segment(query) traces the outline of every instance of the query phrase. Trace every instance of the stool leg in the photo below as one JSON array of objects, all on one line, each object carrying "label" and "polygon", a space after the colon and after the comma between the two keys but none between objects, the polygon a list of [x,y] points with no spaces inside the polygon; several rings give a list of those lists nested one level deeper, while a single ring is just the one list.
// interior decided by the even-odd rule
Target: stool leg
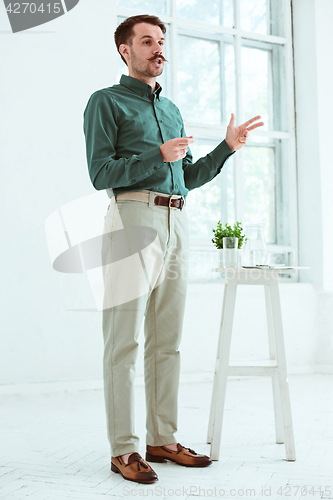
[{"label": "stool leg", "polygon": [[295,461],[296,457],[294,439],[289,389],[287,375],[285,351],[283,333],[283,329],[279,291],[277,275],[276,278],[271,280],[270,289],[271,298],[272,316],[274,325],[275,341],[278,369],[278,380],[281,396],[281,403],[284,427],[284,431],[286,454],[286,461]]},{"label": "stool leg", "polygon": [[220,330],[218,340],[217,354],[216,358],[215,367],[213,387],[211,402],[209,420],[208,430],[207,437],[207,442],[209,445],[212,441],[213,430],[216,404],[218,383],[218,372],[220,359],[221,339],[222,338],[221,331],[221,326],[224,322],[225,310],[225,306],[226,300],[228,283],[225,283],[223,297],[222,309],[220,326]]},{"label": "stool leg", "polygon": [[[280,444],[284,443],[284,432],[283,419],[280,390],[278,378],[274,375],[272,378],[272,384],[273,398],[275,421],[276,443]],[[276,353],[274,326],[272,314],[271,299],[270,288],[270,284],[264,285],[265,293],[265,299],[267,319],[267,323],[269,346],[269,354],[271,360],[277,360]]]},{"label": "stool leg", "polygon": [[228,282],[225,287],[222,314],[219,337],[219,347],[217,355],[217,359],[212,400],[210,422],[211,429],[209,433],[211,438],[211,448],[210,455],[212,460],[218,460],[219,457],[223,418],[227,380],[229,367],[229,362],[231,339],[233,321],[235,304],[237,285],[237,275]]}]

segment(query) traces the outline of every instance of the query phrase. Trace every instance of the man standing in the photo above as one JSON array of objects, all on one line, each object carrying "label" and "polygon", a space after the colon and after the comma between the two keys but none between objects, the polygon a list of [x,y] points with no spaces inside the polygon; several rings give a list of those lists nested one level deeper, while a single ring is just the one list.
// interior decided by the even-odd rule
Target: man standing
[{"label": "man standing", "polygon": [[[108,436],[111,447],[111,469],[122,474],[125,479],[145,483],[157,481],[157,475],[147,462],[163,462],[170,460],[185,466],[204,467],[212,463],[210,459],[176,442],[179,375],[180,371],[180,345],[186,296],[187,260],[183,258],[188,248],[188,224],[184,201],[189,190],[199,187],[213,179],[220,171],[226,160],[246,143],[249,132],[264,123],[251,124],[258,120],[260,115],[235,128],[234,114],[228,126],[226,137],[210,154],[193,164],[189,145],[194,142],[193,137],[186,137],[182,118],[177,106],[161,95],[162,88],[155,80],[162,73],[165,61],[164,36],[166,29],[160,18],[145,15],[128,18],[115,31],[116,46],[129,71],[129,76],[121,75],[120,84],[94,92],[90,98],[84,113],[84,126],[89,174],[94,187],[99,190],[106,189],[111,199],[105,220],[103,248],[105,296],[112,295],[114,301],[103,309],[104,363],[104,385]],[[156,275],[149,291],[121,301],[115,297],[121,285],[127,289],[126,281],[107,265],[112,259],[113,232],[122,227],[126,234],[126,242],[130,241],[134,227],[153,228],[158,236],[159,251],[151,254]],[[137,338],[144,317],[144,360],[146,407],[146,461],[138,454],[139,439],[134,430],[134,377],[138,346]],[[137,281],[139,290],[143,277],[139,273],[131,278]]]}]

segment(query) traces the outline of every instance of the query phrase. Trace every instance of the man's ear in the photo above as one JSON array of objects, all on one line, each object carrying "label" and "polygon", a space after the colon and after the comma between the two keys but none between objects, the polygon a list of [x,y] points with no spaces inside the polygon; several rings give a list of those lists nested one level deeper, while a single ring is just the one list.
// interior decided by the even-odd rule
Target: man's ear
[{"label": "man's ear", "polygon": [[130,57],[129,53],[128,46],[127,44],[121,44],[119,47],[119,51],[122,56],[128,61],[129,57]]}]

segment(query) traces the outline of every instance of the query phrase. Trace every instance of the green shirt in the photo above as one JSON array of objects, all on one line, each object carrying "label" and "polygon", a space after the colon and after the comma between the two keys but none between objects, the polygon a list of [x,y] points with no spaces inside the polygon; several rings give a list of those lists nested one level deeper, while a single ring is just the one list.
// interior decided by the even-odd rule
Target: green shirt
[{"label": "green shirt", "polygon": [[168,140],[186,135],[181,114],[176,105],[161,95],[162,88],[157,85],[154,93],[150,85],[131,77],[122,75],[119,84],[96,91],[90,97],[84,112],[84,132],[86,140],[86,153],[90,179],[97,190],[108,189],[108,195],[131,191],[136,191],[146,189],[171,194],[187,195],[188,191],[201,186],[214,178],[220,171],[227,158],[234,153],[224,140],[210,153],[193,164],[190,148],[186,157],[175,162],[164,162],[158,147]]}]

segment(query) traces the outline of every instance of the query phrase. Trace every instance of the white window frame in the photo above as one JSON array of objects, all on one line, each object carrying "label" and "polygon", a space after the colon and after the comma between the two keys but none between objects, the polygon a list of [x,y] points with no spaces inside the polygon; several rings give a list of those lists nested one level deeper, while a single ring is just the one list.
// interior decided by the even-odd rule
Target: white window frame
[{"label": "white window frame", "polygon": [[[276,198],[282,193],[281,176],[283,176],[283,185],[288,186],[287,195],[283,200],[276,200],[278,210],[282,213],[277,222],[276,230],[277,238],[282,244],[268,245],[268,251],[290,253],[292,265],[298,265],[297,186],[296,165],[295,117],[294,94],[294,81],[291,10],[290,0],[278,0],[281,6],[282,15],[277,20],[280,24],[279,31],[285,33],[285,37],[273,35],[266,35],[242,30],[240,22],[240,6],[241,0],[233,0],[234,16],[234,28],[185,19],[177,17],[177,11],[176,0],[170,0],[170,14],[158,16],[168,27],[170,53],[168,57],[170,70],[168,79],[169,93],[172,101],[178,104],[178,97],[177,78],[170,77],[177,74],[177,38],[179,34],[205,38],[205,39],[222,40],[223,35],[233,35],[235,56],[236,107],[235,112],[237,123],[242,123],[250,117],[244,117],[241,87],[242,89],[241,55],[242,41],[246,38],[246,44],[260,48],[273,44],[284,47],[282,61],[275,61],[276,55],[272,49],[272,64],[279,64],[279,73],[284,80],[280,85],[281,91],[286,94],[280,97],[274,96],[285,104],[285,131],[277,130],[265,130],[257,129],[252,132],[246,147],[261,146],[270,146],[275,147],[277,151],[281,150],[284,158],[276,158],[276,167],[279,174],[276,179]],[[195,135],[199,144],[205,137],[220,142],[225,137],[227,122],[217,127],[184,121],[187,135]],[[236,220],[243,220],[243,153],[241,149],[234,155],[235,167],[235,210]],[[210,242],[206,240],[191,240],[191,251],[216,251]],[[144,13],[138,10],[117,8],[117,16],[126,17]],[[276,148],[277,140],[288,140],[287,154],[280,148]],[[269,139],[268,143],[253,142],[252,137]],[[298,281],[298,273],[288,276],[288,281]],[[282,240],[289,240],[290,244],[284,245]],[[285,235],[286,227],[289,231],[289,235]]]}]

